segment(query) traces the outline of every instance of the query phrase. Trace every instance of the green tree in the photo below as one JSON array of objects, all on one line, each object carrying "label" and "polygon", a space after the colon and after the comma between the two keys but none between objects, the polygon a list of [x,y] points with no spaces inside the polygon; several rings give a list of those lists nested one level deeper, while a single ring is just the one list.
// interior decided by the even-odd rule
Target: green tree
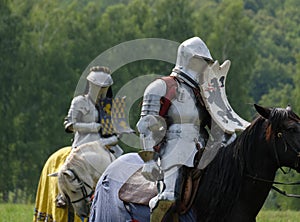
[{"label": "green tree", "polygon": [[255,59],[255,44],[251,38],[252,34],[253,24],[250,19],[246,15],[243,9],[243,1],[224,0],[219,3],[213,2],[202,1],[199,4],[199,9],[195,12],[193,21],[197,36],[203,36],[207,39],[206,41],[214,58],[221,63],[227,59],[231,60],[232,64],[228,74],[227,85],[227,93],[228,99],[233,107],[239,114],[245,118],[249,118],[251,109],[248,104],[252,102],[249,93],[249,79]]},{"label": "green tree", "polygon": [[15,148],[13,145],[16,139],[16,134],[15,129],[12,128],[14,118],[19,108],[18,104],[16,102],[16,91],[18,87],[17,83],[18,77],[14,74],[19,71],[19,60],[18,49],[21,43],[19,36],[23,34],[21,29],[22,23],[21,17],[13,15],[8,5],[7,1],[1,0],[0,3],[0,53],[0,80],[1,84],[0,91],[0,113],[1,119],[0,130],[1,134],[0,141],[1,150],[0,157],[1,172],[0,177],[0,188],[3,201],[7,202],[9,198],[9,191],[13,191],[13,182],[14,176],[12,173],[14,169],[15,160],[14,155]]},{"label": "green tree", "polygon": [[272,1],[264,2],[264,8],[258,11],[252,16],[255,23],[254,35],[253,37],[259,48],[259,53],[255,65],[255,69],[251,76],[251,94],[257,103],[263,95],[268,93],[271,88],[279,88],[278,83],[285,84],[292,84],[292,79],[295,72],[295,56],[299,51],[299,47],[294,47],[299,45],[299,26],[297,25],[300,19],[299,15],[296,11],[297,7],[299,7],[299,2],[291,0],[289,1]]},{"label": "green tree", "polygon": [[[233,62],[228,75],[227,86],[228,98],[234,109],[247,120],[251,115],[248,103],[256,102],[272,106],[286,106],[289,102],[296,111],[300,112],[299,95],[299,73],[300,15],[297,11],[300,5],[299,0],[274,0],[270,1],[252,0],[224,0],[206,1],[202,0],[184,1],[159,0],[141,1],[137,0],[91,1],[68,1],[50,0],[25,2],[20,0],[8,1],[0,0],[0,83],[1,147],[0,160],[1,164],[0,187],[3,199],[7,202],[9,191],[15,192],[15,199],[29,199],[34,194],[40,172],[48,156],[62,146],[70,144],[71,135],[65,134],[62,123],[70,104],[79,77],[89,63],[102,52],[120,43],[140,38],[164,38],[179,42],[193,36],[199,36],[206,42],[214,58],[221,63],[228,58]],[[115,82],[112,90],[116,91],[132,78],[151,73],[168,75],[174,65],[150,60],[134,62],[118,69],[113,75]],[[131,122],[133,129],[139,116],[140,110],[138,102],[133,109]],[[279,200],[279,207],[284,204],[276,196],[275,201]]]},{"label": "green tree", "polygon": [[14,140],[10,145],[11,148],[10,153],[13,157],[12,166],[13,180],[7,180],[12,183],[11,189],[23,191],[25,194],[24,199],[31,198],[33,200],[40,171],[48,156],[59,148],[63,146],[71,144],[71,137],[64,133],[62,123],[73,95],[75,87],[81,72],[92,57],[85,56],[79,57],[72,53],[80,43],[83,44],[80,38],[85,39],[89,37],[85,35],[85,30],[79,32],[84,26],[84,21],[81,21],[80,13],[77,1],[65,6],[58,3],[61,1],[43,1],[33,5],[27,5],[21,4],[20,8],[15,5],[13,12],[23,16],[23,24],[22,35],[18,34],[21,44],[17,50],[18,56],[18,70],[14,72],[15,80],[14,96],[15,110],[10,127],[13,130]]},{"label": "green tree", "polygon": [[293,78],[294,82],[294,86],[295,86],[293,91],[292,94],[293,97],[292,104],[294,110],[299,116],[300,114],[300,99],[299,101],[300,95],[300,62],[300,55],[299,53],[296,57],[296,62],[297,60],[296,67],[296,72],[294,74]]}]

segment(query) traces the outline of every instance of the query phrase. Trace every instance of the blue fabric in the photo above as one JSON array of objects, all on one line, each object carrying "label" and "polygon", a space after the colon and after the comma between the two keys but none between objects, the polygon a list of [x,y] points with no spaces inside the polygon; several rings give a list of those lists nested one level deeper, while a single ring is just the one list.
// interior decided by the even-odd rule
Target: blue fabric
[{"label": "blue fabric", "polygon": [[[90,215],[89,222],[130,222],[132,218],[126,209],[123,203],[118,196],[118,192],[121,187],[125,181],[141,167],[142,167],[143,163],[142,159],[135,153],[129,153],[131,154],[126,154],[120,157],[111,164],[109,166],[102,175],[99,180],[95,192],[95,196],[91,207],[91,211]],[[130,204],[133,217],[136,221],[143,222],[150,221],[150,210],[148,206],[141,205],[135,204]],[[191,211],[182,217],[181,215],[180,221],[191,222],[196,221]]]},{"label": "blue fabric", "polygon": [[[125,181],[143,165],[142,159],[135,153],[130,153],[120,157],[111,164],[102,175],[99,180],[95,192],[95,196],[91,208],[90,218],[89,221],[92,222],[119,222],[130,221],[131,219],[130,215],[126,210],[122,201],[118,197],[118,191]],[[134,215],[138,212],[137,218],[134,218],[140,221],[145,221],[149,220],[150,216],[150,209],[146,206],[137,206],[132,208],[133,213]]]}]

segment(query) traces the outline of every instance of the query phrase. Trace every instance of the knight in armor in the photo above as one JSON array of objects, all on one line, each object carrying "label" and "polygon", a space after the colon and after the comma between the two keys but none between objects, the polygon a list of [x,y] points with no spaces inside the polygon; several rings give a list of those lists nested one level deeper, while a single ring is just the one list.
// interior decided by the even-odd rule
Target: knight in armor
[{"label": "knight in armor", "polygon": [[[100,140],[102,144],[112,152],[116,157],[120,156],[124,151],[117,145],[118,141],[118,135],[102,135],[101,127],[102,128],[100,117],[100,109],[102,109],[100,101],[105,99],[107,97],[112,97],[112,93],[111,86],[113,84],[113,80],[110,74],[111,72],[108,67],[100,66],[95,66],[91,68],[89,73],[87,77],[88,84],[87,93],[83,95],[75,96],[72,101],[69,109],[68,114],[64,122],[65,131],[69,133],[74,133],[72,148],[75,148],[81,145],[86,143],[95,141]],[[65,205],[64,201],[59,198],[58,205]]]},{"label": "knight in armor", "polygon": [[109,146],[112,150],[117,143],[118,139],[117,135],[105,136],[101,135],[101,127],[99,114],[101,108],[99,102],[107,97],[107,96],[112,97],[111,86],[113,84],[113,80],[110,74],[110,69],[106,67],[102,66],[95,66],[90,69],[90,72],[87,77],[88,83],[88,90],[87,94],[78,96],[73,99],[67,116],[64,121],[65,131],[68,132],[74,133],[74,137],[72,147],[75,148],[82,144],[89,142],[100,140],[105,146]]},{"label": "knight in armor", "polygon": [[178,48],[176,64],[170,76],[157,79],[148,85],[144,93],[140,119],[137,124],[143,150],[139,154],[145,163],[142,170],[142,174],[147,180],[159,182],[158,196],[151,199],[149,205],[152,211],[151,218],[151,222],[163,221],[164,215],[181,197],[184,168],[193,168],[199,160],[197,156],[201,153],[205,146],[209,136],[208,131],[211,125],[211,117],[205,106],[200,93],[199,84],[199,78],[208,67],[214,63],[214,61],[205,43],[198,37],[193,37],[183,42]]}]

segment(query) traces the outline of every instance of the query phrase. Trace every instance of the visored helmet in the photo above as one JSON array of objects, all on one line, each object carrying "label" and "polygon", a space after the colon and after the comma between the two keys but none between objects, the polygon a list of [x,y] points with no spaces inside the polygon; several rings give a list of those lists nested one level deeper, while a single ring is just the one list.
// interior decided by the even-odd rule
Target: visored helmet
[{"label": "visored helmet", "polygon": [[198,37],[193,37],[183,42],[178,48],[176,66],[178,68],[186,68],[191,58],[195,57],[202,58],[207,61],[213,62],[213,59],[211,55],[209,50],[204,42]]},{"label": "visored helmet", "polygon": [[87,75],[87,80],[95,85],[102,87],[108,87],[112,85],[113,84],[113,80],[110,74],[111,73],[109,68],[102,66],[95,66],[90,69],[90,72],[88,76]]},{"label": "visored helmet", "polygon": [[174,71],[178,74],[183,73],[187,75],[195,81],[198,82],[199,77],[207,67],[209,63],[210,64],[213,63],[213,59],[211,55],[209,50],[204,42],[198,37],[195,37],[188,39],[179,45],[177,55],[176,65],[173,71]]}]

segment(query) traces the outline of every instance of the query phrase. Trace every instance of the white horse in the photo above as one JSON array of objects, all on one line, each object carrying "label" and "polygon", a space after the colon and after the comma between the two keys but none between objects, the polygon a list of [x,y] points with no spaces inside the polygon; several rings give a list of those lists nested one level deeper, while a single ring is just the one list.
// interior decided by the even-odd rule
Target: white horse
[{"label": "white horse", "polygon": [[91,142],[81,145],[75,149],[73,149],[67,158],[65,162],[60,168],[58,172],[48,176],[58,176],[58,185],[59,191],[62,195],[66,197],[72,205],[77,215],[81,217],[88,217],[90,209],[90,205],[94,191],[96,185],[98,180],[109,164],[115,160],[115,156],[99,141],[94,141],[96,142]]}]

